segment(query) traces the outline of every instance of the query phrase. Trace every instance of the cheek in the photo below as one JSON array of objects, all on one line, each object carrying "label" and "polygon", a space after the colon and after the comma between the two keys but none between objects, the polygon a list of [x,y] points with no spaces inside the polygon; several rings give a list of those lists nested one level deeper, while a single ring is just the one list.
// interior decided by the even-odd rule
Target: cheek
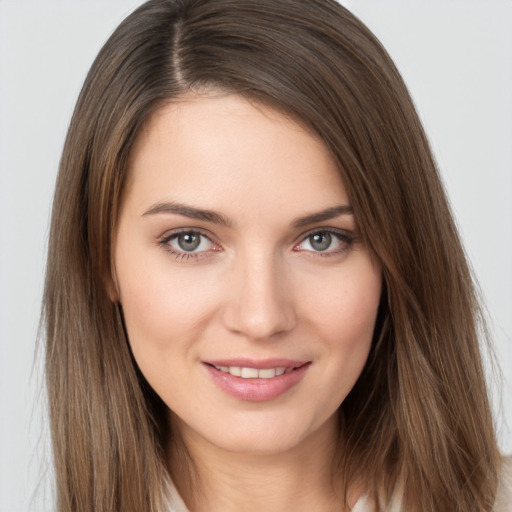
[{"label": "cheek", "polygon": [[324,283],[323,291],[316,287],[317,292],[311,295],[306,306],[311,312],[309,319],[319,335],[316,340],[322,345],[318,348],[323,351],[327,361],[326,378],[340,393],[330,398],[335,402],[341,403],[356,381],[365,365],[372,342],[376,318],[381,296],[382,281],[380,268],[368,259],[346,273],[340,273],[341,278]]},{"label": "cheek", "polygon": [[382,281],[380,267],[368,258],[360,258],[356,265],[348,267],[333,278],[317,283],[304,306],[309,312],[310,317],[324,332],[326,338],[332,342],[334,346],[345,345],[349,347],[353,344],[357,345],[372,338],[374,326],[381,295]]},{"label": "cheek", "polygon": [[135,358],[144,374],[144,367],[151,368],[167,367],[179,355],[188,353],[187,348],[193,345],[204,325],[215,310],[215,296],[213,284],[201,278],[190,280],[190,273],[172,270],[165,256],[141,265],[133,266],[131,261],[127,261],[120,258],[117,265],[117,273],[120,285],[120,299],[130,344]]}]

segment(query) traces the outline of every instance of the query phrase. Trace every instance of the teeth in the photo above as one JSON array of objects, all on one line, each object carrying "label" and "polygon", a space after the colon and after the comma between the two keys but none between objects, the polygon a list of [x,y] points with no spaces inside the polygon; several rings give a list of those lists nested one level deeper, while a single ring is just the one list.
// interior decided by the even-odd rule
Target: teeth
[{"label": "teeth", "polygon": [[264,379],[268,379],[272,378],[276,376],[276,370],[271,368],[272,369],[263,369],[257,370],[258,376],[260,378]]},{"label": "teeth", "polygon": [[222,366],[218,367],[216,366],[215,368],[220,371],[231,374],[231,375],[244,378],[255,378],[268,379],[288,373],[292,371],[293,367],[288,368],[282,367],[272,368],[266,369],[262,369],[243,367],[228,367]]},{"label": "teeth", "polygon": [[259,370],[254,368],[249,368],[243,367],[242,369],[241,367],[241,372],[240,376],[243,378],[258,378],[259,374]]},{"label": "teeth", "polygon": [[241,376],[241,368],[239,367],[229,367],[229,373],[232,375],[237,376]]}]

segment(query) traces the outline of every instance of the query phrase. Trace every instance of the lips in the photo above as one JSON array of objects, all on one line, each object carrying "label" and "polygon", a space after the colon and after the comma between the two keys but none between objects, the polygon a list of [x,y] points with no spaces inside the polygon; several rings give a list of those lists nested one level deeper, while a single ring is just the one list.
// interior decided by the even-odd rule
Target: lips
[{"label": "lips", "polygon": [[272,400],[285,393],[301,381],[310,365],[311,361],[297,361],[285,359],[270,359],[257,361],[244,359],[206,361],[202,363],[213,381],[221,390],[234,397],[242,400],[257,401]]}]

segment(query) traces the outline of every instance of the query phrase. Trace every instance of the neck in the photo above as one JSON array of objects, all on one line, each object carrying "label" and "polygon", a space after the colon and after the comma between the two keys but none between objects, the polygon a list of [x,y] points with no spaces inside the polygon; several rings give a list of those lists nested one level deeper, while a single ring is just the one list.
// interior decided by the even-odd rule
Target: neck
[{"label": "neck", "polygon": [[[274,512],[286,510],[338,512],[343,510],[342,501],[333,484],[333,459],[336,448],[338,431],[337,421],[333,418],[299,445],[280,453],[241,453],[228,451],[213,445],[194,432],[190,432],[176,421],[172,421],[175,432],[177,426],[180,435],[170,456],[173,480],[191,512],[233,512],[243,510],[247,512],[260,511]],[[189,473],[194,474],[193,479],[186,478],[187,471],[183,471],[183,453],[187,453]]]}]

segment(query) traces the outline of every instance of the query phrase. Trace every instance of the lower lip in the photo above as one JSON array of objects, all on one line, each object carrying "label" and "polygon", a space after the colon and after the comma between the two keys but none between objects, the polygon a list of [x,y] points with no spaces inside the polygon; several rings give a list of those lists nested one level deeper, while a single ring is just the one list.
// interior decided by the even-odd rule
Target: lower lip
[{"label": "lower lip", "polygon": [[254,378],[244,378],[235,376],[219,370],[207,364],[204,365],[215,384],[228,394],[238,399],[249,401],[266,401],[274,399],[285,393],[301,381],[311,363],[307,363],[295,369],[288,373],[268,379]]}]

